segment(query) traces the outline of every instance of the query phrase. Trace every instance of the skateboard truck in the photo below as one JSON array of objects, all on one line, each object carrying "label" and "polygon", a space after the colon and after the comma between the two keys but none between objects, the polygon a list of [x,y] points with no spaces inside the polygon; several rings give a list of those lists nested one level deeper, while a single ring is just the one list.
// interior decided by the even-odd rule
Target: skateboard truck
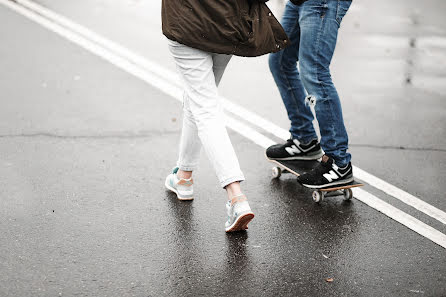
[{"label": "skateboard truck", "polygon": [[[350,201],[353,197],[353,192],[351,188],[345,188],[343,189],[338,190],[334,190],[324,189],[314,190],[312,194],[312,198],[314,202],[319,203],[326,197],[344,196],[342,197],[346,201]],[[359,185],[360,184],[356,185],[359,186]]]}]

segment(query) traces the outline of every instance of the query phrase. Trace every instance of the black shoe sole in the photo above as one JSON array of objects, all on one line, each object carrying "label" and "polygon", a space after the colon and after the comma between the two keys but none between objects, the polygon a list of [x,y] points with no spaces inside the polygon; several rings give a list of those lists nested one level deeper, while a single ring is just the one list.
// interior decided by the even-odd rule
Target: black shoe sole
[{"label": "black shoe sole", "polygon": [[321,158],[324,154],[324,152],[322,151],[314,155],[296,156],[293,157],[277,158],[270,157],[265,153],[266,158],[272,160],[283,161],[302,160],[317,160]]},{"label": "black shoe sole", "polygon": [[312,185],[303,183],[298,180],[303,186],[314,189],[321,189],[335,187],[340,187],[349,185],[353,183],[354,181],[354,177],[352,176],[346,179],[339,180],[335,182],[319,185]]}]

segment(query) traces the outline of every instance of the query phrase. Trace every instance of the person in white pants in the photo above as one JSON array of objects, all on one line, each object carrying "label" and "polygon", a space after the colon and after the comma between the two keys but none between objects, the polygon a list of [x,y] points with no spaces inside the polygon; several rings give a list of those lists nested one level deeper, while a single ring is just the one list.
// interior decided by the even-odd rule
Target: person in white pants
[{"label": "person in white pants", "polygon": [[[254,215],[250,208],[245,195],[241,191],[240,182],[245,180],[225,126],[224,110],[217,89],[227,65],[232,56],[225,54],[215,54],[192,48],[174,41],[169,40],[169,48],[175,60],[177,68],[184,83],[183,110],[183,123],[179,156],[176,167],[166,180],[166,187],[175,192],[180,200],[193,200],[193,184],[192,173],[197,167],[202,145],[218,177],[221,186],[226,189],[228,196],[228,212],[228,222],[226,222],[226,232],[246,229],[249,222],[253,219]],[[231,209],[231,205],[237,206],[237,210]]]},{"label": "person in white pants", "polygon": [[162,0],[162,24],[163,34],[169,39],[169,48],[175,60],[179,72],[184,84],[183,110],[184,114],[179,156],[177,164],[172,173],[167,176],[165,183],[166,188],[176,193],[179,200],[192,200],[194,196],[192,173],[197,168],[201,147],[203,147],[217,175],[221,185],[227,191],[228,199],[226,204],[228,216],[225,226],[226,232],[238,231],[247,229],[248,224],[254,217],[246,197],[242,192],[240,182],[245,179],[226,129],[222,103],[217,90],[225,69],[232,55],[254,57],[279,51],[289,44],[289,39],[280,24],[265,4],[266,0],[242,0],[232,1],[210,0]]}]

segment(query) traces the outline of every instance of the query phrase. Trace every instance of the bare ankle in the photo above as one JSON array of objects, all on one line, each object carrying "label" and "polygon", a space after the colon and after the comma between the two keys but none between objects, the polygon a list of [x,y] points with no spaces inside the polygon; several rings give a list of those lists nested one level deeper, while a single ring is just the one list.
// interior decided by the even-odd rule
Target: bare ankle
[{"label": "bare ankle", "polygon": [[230,200],[235,197],[244,195],[243,194],[239,182],[235,182],[226,186],[225,188],[227,192],[228,198]]},{"label": "bare ankle", "polygon": [[192,176],[192,171],[188,171],[178,170],[177,175],[178,178],[181,179],[190,179]]}]

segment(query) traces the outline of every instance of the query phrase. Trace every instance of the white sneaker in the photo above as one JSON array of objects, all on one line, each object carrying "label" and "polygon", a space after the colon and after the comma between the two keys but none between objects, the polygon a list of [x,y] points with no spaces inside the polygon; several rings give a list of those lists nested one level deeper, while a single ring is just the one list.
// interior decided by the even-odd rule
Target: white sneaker
[{"label": "white sneaker", "polygon": [[227,202],[226,206],[228,214],[228,219],[225,224],[225,228],[226,232],[231,232],[243,230],[248,229],[248,225],[254,217],[254,213],[252,212],[246,197],[247,196],[241,195],[233,198]]},{"label": "white sneaker", "polygon": [[167,176],[165,183],[165,187],[176,194],[178,199],[181,200],[193,200],[193,180],[192,178],[188,179],[178,179],[177,174],[179,168],[175,166],[172,173]]}]

